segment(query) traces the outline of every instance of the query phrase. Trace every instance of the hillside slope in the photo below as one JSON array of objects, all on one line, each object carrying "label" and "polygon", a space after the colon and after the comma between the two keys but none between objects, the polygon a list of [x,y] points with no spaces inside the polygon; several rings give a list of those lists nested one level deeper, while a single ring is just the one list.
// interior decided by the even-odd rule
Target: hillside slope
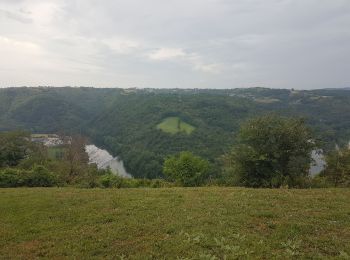
[{"label": "hillside slope", "polygon": [[[251,117],[266,113],[274,112],[289,116],[303,116],[314,131],[316,138],[323,141],[323,148],[333,148],[335,143],[346,144],[350,138],[350,90],[342,89],[330,89],[307,91],[300,91],[280,89],[253,88],[249,89],[212,90],[147,89],[143,90],[131,89],[114,89],[70,88],[16,88],[0,89],[0,130],[26,129],[36,133],[49,132],[81,133],[87,136],[96,144],[119,156],[124,160],[127,170],[135,176],[152,178],[161,176],[162,162],[166,156],[184,150],[189,150],[208,159],[215,164],[218,158],[228,150],[235,141],[235,135],[241,122]],[[156,127],[168,118],[179,118],[180,122],[184,122],[195,129],[189,133],[182,131],[173,134]]]}]

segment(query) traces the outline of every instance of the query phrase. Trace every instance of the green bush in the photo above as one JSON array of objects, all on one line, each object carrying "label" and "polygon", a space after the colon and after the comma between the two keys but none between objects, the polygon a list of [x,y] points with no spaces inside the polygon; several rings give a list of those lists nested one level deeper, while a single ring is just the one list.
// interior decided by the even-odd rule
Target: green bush
[{"label": "green bush", "polygon": [[8,168],[0,171],[0,187],[25,187],[23,186],[30,187],[51,187],[56,185],[56,179],[54,175],[50,172],[43,166],[37,165],[32,168],[32,170],[27,170]]},{"label": "green bush", "polygon": [[0,172],[0,187],[4,188],[9,187],[16,187],[21,186],[21,183],[19,171],[16,169],[15,169],[8,168],[1,171]]},{"label": "green bush", "polygon": [[115,175],[111,173],[107,173],[107,174],[100,176],[99,181],[100,187],[107,188],[138,188],[142,187],[157,188],[168,187],[172,187],[175,185],[171,183],[161,179],[143,179],[125,178]]},{"label": "green bush", "polygon": [[185,151],[170,157],[166,159],[164,163],[163,170],[164,174],[171,180],[176,182],[183,186],[198,186],[204,183],[207,178],[209,174],[210,168],[209,162],[206,160],[194,155],[191,152]]},{"label": "green bush", "polygon": [[55,185],[56,183],[56,179],[55,177],[48,169],[41,165],[35,165],[32,170],[28,172],[29,173],[24,176],[24,186],[33,187],[51,187]]},{"label": "green bush", "polygon": [[111,174],[107,174],[100,177],[100,183],[102,187],[107,188],[113,188],[117,187],[119,188],[121,182],[122,182],[121,178],[115,175]]}]

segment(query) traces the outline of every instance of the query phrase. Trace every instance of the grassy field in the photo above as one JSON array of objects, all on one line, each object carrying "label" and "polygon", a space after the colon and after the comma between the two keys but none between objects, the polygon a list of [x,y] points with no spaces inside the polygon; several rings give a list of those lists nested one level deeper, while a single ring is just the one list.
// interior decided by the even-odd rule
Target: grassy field
[{"label": "grassy field", "polygon": [[54,160],[58,159],[62,159],[62,158],[64,154],[64,149],[63,147],[59,147],[53,146],[54,147],[49,147],[48,150],[48,156],[50,159],[54,159]]},{"label": "grassy field", "polygon": [[350,189],[281,190],[208,187],[204,188],[133,189],[84,189],[62,188],[0,189],[0,259],[65,258],[88,259],[95,258],[120,259],[254,259],[327,258],[349,259],[350,251]]},{"label": "grassy field", "polygon": [[179,117],[167,117],[169,118],[165,118],[161,123],[157,125],[157,129],[159,129],[163,131],[171,134],[175,134],[179,132],[184,132],[188,134],[191,134],[195,129],[196,128],[191,125],[182,121]]}]

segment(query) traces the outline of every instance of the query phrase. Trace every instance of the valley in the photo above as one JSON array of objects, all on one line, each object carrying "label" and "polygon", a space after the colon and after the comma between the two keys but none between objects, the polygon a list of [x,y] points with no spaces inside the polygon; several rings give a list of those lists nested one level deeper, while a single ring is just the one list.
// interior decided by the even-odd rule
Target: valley
[{"label": "valley", "polygon": [[221,156],[229,151],[236,142],[236,137],[240,124],[250,118],[269,113],[276,113],[286,116],[302,117],[312,130],[320,148],[326,152],[333,149],[336,144],[342,146],[348,143],[350,135],[350,91],[346,89],[327,89],[303,91],[299,90],[257,88],[245,89],[190,89],[186,90],[176,89],[105,89],[83,88],[14,88],[0,89],[0,130],[25,130],[35,133],[64,134],[68,135],[81,134],[87,137],[96,146],[108,151],[112,157],[117,157],[123,161],[126,171],[135,177],[146,178],[163,178],[162,165],[166,157],[184,150],[190,151],[209,160],[213,165],[214,169],[219,167]]}]

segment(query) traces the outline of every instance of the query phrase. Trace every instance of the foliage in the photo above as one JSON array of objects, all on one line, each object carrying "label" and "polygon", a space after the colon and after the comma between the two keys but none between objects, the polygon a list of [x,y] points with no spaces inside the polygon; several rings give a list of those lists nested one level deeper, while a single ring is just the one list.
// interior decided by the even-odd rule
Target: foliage
[{"label": "foliage", "polygon": [[[95,166],[88,165],[88,158],[85,149],[85,145],[86,141],[83,137],[76,135],[65,141],[65,145],[58,147],[50,147],[49,149],[40,143],[31,142],[30,134],[25,132],[4,132],[0,134],[0,171],[2,171],[2,186],[45,186],[51,186],[55,184],[62,186],[69,184],[71,185],[82,184],[92,187],[97,186],[97,178],[100,173]],[[59,152],[60,156],[52,156],[52,150]]]},{"label": "foliage", "polygon": [[100,182],[102,186],[102,187],[107,188],[118,187],[120,178],[113,174],[107,174],[100,177]]},{"label": "foliage", "polygon": [[156,188],[173,187],[174,185],[162,179],[142,179],[126,178],[120,177],[116,175],[111,173],[107,173],[107,174],[101,176],[99,180],[100,186],[104,188],[139,188],[143,187]]},{"label": "foliage", "polygon": [[30,173],[28,177],[27,176],[24,184],[26,184],[23,186],[34,187],[50,187],[55,185],[56,183],[56,179],[53,173],[51,172],[43,166],[41,165],[35,165],[31,171],[28,173]]},{"label": "foliage", "polygon": [[[342,146],[350,140],[350,91],[345,89],[331,89],[302,91],[283,89],[272,89],[262,88],[214,90],[148,89],[134,89],[128,90],[114,89],[74,88],[41,88],[12,88],[0,89],[0,130],[9,130],[24,129],[36,133],[58,133],[63,131],[69,136],[80,134],[86,136],[95,144],[106,149],[115,156],[119,156],[123,160],[127,171],[137,178],[163,178],[162,166],[167,156],[186,150],[205,158],[217,166],[217,160],[222,154],[227,153],[236,142],[234,134],[238,132],[240,123],[249,118],[278,110],[283,116],[302,116],[306,118],[306,123],[315,130],[315,138],[322,140],[325,152],[331,150],[336,142]],[[157,129],[157,125],[169,117],[178,118],[197,129],[189,135],[182,131],[170,135]]]},{"label": "foliage", "polygon": [[20,161],[26,158],[30,152],[30,141],[29,134],[25,132],[0,132],[0,167],[9,167],[19,165]]},{"label": "foliage", "polygon": [[1,134],[2,140],[7,140],[2,142],[3,151],[10,153],[18,151],[24,151],[25,156],[19,156],[15,166],[11,167],[0,167],[0,187],[49,187],[54,185],[61,186],[73,186],[85,188],[94,188],[98,187],[113,188],[127,188],[150,187],[155,188],[172,186],[174,185],[163,180],[155,179],[126,179],[113,174],[110,170],[98,169],[95,164],[88,164],[88,157],[85,151],[85,145],[87,141],[84,137],[77,135],[70,137],[63,137],[64,144],[59,146],[47,148],[40,143],[31,142],[29,133],[23,136],[23,133],[16,133],[7,132]]},{"label": "foliage", "polygon": [[54,147],[49,147],[47,150],[47,154],[49,159],[56,160],[60,160],[64,159],[66,150],[64,146],[52,146]]},{"label": "foliage", "polygon": [[204,182],[208,175],[210,169],[208,161],[192,154],[191,152],[182,152],[176,155],[171,156],[165,160],[163,169],[164,173],[169,179],[177,182],[184,186],[198,186]]},{"label": "foliage", "polygon": [[69,166],[69,169],[67,179],[67,183],[74,183],[83,173],[87,168],[88,156],[85,150],[85,145],[86,147],[87,142],[86,138],[80,135],[75,135],[71,137],[65,137],[63,141],[65,143],[64,148],[64,155],[63,157]]},{"label": "foliage", "polygon": [[54,175],[50,172],[43,166],[39,165],[35,165],[31,170],[26,170],[6,168],[7,169],[0,170],[0,187],[4,188],[13,187],[53,187],[56,183],[56,179]]},{"label": "foliage", "polygon": [[242,125],[239,134],[239,142],[227,156],[227,167],[238,179],[241,184],[252,187],[279,187],[285,185],[294,187],[298,187],[302,186],[305,179],[308,175],[308,171],[311,163],[311,152],[315,147],[311,134],[309,130],[302,119],[294,118],[286,118],[272,114],[252,119]]},{"label": "foliage", "polygon": [[337,149],[327,154],[326,159],[326,164],[327,162],[326,168],[322,174],[330,183],[336,187],[339,186],[345,186],[350,187],[350,151],[349,147],[345,147],[341,149]]}]

